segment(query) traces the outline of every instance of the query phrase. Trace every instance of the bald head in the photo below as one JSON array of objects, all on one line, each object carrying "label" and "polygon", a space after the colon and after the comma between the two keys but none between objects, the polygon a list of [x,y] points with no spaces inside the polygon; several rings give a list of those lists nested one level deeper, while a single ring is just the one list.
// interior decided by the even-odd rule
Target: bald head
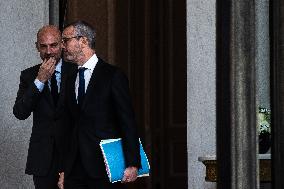
[{"label": "bald head", "polygon": [[53,35],[57,37],[61,38],[61,33],[57,26],[51,25],[48,25],[44,26],[38,30],[37,36],[37,40],[39,40],[39,38],[40,38],[44,35],[48,34]]},{"label": "bald head", "polygon": [[46,25],[39,29],[38,33],[37,34],[37,39],[36,46],[42,60],[47,59],[51,57],[54,57],[58,62],[61,57],[62,42],[61,37],[61,33],[57,26],[51,25]]}]

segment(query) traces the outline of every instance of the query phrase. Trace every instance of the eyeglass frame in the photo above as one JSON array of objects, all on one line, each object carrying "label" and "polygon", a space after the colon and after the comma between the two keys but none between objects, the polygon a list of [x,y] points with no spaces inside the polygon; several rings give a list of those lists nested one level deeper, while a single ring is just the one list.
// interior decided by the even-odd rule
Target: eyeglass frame
[{"label": "eyeglass frame", "polygon": [[70,40],[74,38],[78,38],[77,39],[81,37],[85,37],[83,36],[75,36],[71,37],[62,37],[62,43],[64,44],[68,42]]}]

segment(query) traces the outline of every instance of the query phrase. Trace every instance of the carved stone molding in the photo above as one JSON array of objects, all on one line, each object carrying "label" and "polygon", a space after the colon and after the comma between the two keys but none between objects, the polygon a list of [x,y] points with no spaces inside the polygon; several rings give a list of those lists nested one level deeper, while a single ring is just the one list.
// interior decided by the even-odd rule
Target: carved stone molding
[{"label": "carved stone molding", "polygon": [[[205,179],[205,181],[210,182],[217,182],[218,178],[217,177],[217,161],[215,156],[207,156],[205,157],[199,157],[198,160],[204,164],[206,168]],[[259,157],[259,164],[260,168],[259,177],[261,182],[271,182],[271,161],[270,154],[260,154]]]}]

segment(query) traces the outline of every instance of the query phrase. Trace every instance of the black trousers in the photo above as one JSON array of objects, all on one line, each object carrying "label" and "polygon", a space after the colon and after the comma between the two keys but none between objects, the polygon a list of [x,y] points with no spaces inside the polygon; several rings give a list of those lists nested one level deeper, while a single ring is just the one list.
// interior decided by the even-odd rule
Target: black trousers
[{"label": "black trousers", "polygon": [[35,184],[35,189],[58,189],[57,183],[59,178],[58,176],[52,175],[53,176],[49,175],[51,176],[40,177],[38,176],[33,176],[34,186]]},{"label": "black trousers", "polygon": [[87,174],[82,164],[80,157],[80,155],[77,155],[77,157],[70,174],[66,179],[65,177],[64,185],[64,189],[125,189],[125,185],[119,182],[115,183],[110,183],[107,177],[103,178],[90,178]]},{"label": "black trousers", "polygon": [[58,189],[57,183],[58,183],[59,176],[58,171],[58,152],[57,152],[54,147],[53,157],[52,158],[52,163],[50,169],[48,173],[48,175],[44,176],[39,176],[33,175],[33,180],[35,188],[36,189]]}]

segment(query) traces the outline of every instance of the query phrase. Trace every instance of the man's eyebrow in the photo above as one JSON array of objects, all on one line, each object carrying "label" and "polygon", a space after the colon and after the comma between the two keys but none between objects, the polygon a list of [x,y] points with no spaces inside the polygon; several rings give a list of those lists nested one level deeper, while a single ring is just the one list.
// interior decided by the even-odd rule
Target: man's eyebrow
[{"label": "man's eyebrow", "polygon": [[41,46],[55,45],[58,45],[59,43],[60,42],[56,42],[48,44],[42,43],[38,44]]},{"label": "man's eyebrow", "polygon": [[58,42],[54,42],[54,43],[49,44],[51,45],[58,45],[60,43]]},{"label": "man's eyebrow", "polygon": [[47,46],[47,44],[40,43],[39,46]]}]

